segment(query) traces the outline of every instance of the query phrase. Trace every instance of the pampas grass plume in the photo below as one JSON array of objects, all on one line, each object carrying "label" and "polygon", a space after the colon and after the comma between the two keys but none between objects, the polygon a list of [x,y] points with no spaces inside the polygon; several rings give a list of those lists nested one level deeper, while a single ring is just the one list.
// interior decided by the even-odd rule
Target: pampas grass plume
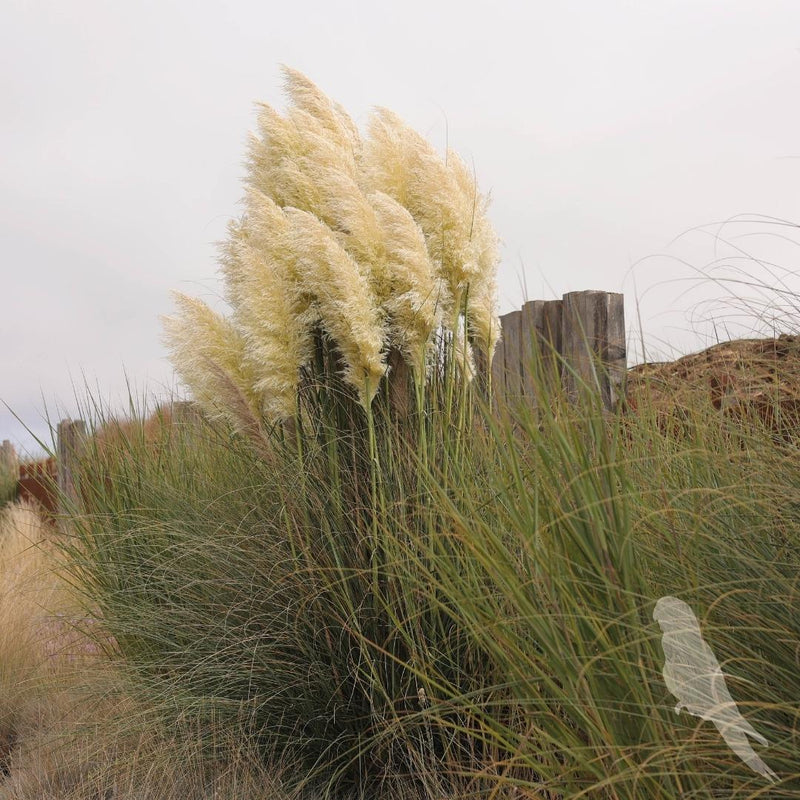
[{"label": "pampas grass plume", "polygon": [[365,168],[367,179],[376,190],[382,191],[407,208],[424,233],[429,252],[454,297],[460,296],[469,282],[479,276],[479,267],[470,242],[473,224],[474,198],[465,195],[454,176],[429,143],[391,111],[379,108],[372,117],[369,128],[370,136],[366,149]]},{"label": "pampas grass plume", "polygon": [[[362,404],[368,408],[386,371],[387,352],[398,350],[419,382],[425,382],[429,366],[437,356],[436,341],[441,331],[449,331],[460,362],[471,364],[471,342],[492,353],[500,331],[496,308],[497,239],[486,215],[487,200],[480,195],[470,170],[453,152],[444,161],[424,138],[387,109],[377,109],[369,125],[369,137],[363,142],[351,118],[301,73],[284,67],[284,85],[291,104],[283,116],[267,104],[260,107],[257,132],[248,143],[245,212],[240,221],[232,223],[220,259],[232,316],[228,321],[200,302],[178,294],[179,315],[165,319],[166,339],[179,374],[210,413],[227,417],[240,429],[252,429],[263,415],[272,422],[295,415],[301,371],[312,362],[315,329],[324,330],[342,355],[344,379],[355,388]],[[454,328],[466,313],[469,342]]]},{"label": "pampas grass plume", "polygon": [[251,432],[261,429],[262,401],[254,389],[256,377],[248,368],[245,356],[245,341],[230,321],[216,313],[200,300],[175,292],[174,297],[179,313],[162,318],[166,343],[179,376],[190,389],[198,403],[211,417],[225,417],[237,430]]},{"label": "pampas grass plume", "polygon": [[341,246],[330,229],[312,214],[298,209],[286,209],[286,215],[290,224],[291,248],[294,258],[294,266],[300,290],[313,296],[318,307],[322,326],[336,343],[344,359],[346,380],[357,389],[362,404],[369,405],[386,370],[386,365],[383,353],[384,332],[377,306],[366,275],[362,274],[358,265]]},{"label": "pampas grass plume", "polygon": [[384,249],[386,261],[383,272],[386,277],[380,297],[390,316],[390,335],[407,362],[413,368],[417,381],[424,381],[427,359],[434,347],[434,333],[442,323],[442,309],[449,305],[448,288],[437,275],[425,244],[424,233],[408,211],[395,200],[382,192],[373,192],[369,198],[384,235]]},{"label": "pampas grass plume", "polygon": [[233,319],[245,342],[245,358],[253,374],[257,376],[253,389],[263,398],[264,410],[272,421],[292,417],[296,411],[296,396],[301,367],[310,359],[312,350],[312,327],[319,317],[309,295],[301,293],[293,269],[291,254],[291,227],[284,213],[266,196],[252,189],[247,195],[247,221],[230,227],[230,237],[226,250],[226,276],[239,283],[239,290],[231,294],[234,310]]}]

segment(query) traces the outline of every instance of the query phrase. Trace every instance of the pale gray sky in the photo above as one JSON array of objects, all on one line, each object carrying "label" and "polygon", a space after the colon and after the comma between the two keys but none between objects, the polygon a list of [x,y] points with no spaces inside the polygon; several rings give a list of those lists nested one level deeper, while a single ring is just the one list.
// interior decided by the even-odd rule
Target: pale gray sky
[{"label": "pale gray sky", "polygon": [[[245,138],[259,99],[281,107],[280,63],[302,70],[363,125],[373,104],[391,107],[441,149],[448,143],[474,164],[480,185],[494,195],[492,217],[505,245],[499,275],[503,313],[528,300],[591,288],[625,292],[630,329],[641,315],[649,356],[695,351],[706,343],[710,328],[699,320],[713,308],[697,304],[725,293],[699,274],[717,257],[761,281],[774,279],[753,260],[731,261],[736,247],[777,264],[791,291],[799,291],[800,239],[796,226],[740,221],[758,214],[800,224],[800,2],[796,0],[588,0],[344,2],[169,1],[4,0],[0,36],[0,228],[2,282],[0,398],[41,436],[43,399],[55,418],[75,409],[73,384],[91,383],[94,393],[113,400],[126,397],[125,376],[139,389],[171,385],[171,369],[164,356],[158,316],[170,310],[170,288],[212,299],[220,294],[213,243],[223,237],[227,220],[238,214]],[[31,438],[6,408],[0,405],[0,436],[30,448]],[[717,313],[718,325],[747,331],[754,321],[731,309]],[[636,361],[642,359],[639,333],[629,347]]]}]

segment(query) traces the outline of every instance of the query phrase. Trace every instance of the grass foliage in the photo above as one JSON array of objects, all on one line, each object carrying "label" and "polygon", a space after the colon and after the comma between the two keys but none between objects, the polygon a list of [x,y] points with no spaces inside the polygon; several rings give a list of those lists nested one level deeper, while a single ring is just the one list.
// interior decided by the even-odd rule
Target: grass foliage
[{"label": "grass foliage", "polygon": [[[188,416],[114,423],[99,412],[84,459],[68,554],[111,639],[103,641],[128,674],[134,692],[168,726],[192,722],[212,752],[219,730],[244,737],[270,769],[280,769],[287,786],[334,796],[612,798],[800,797],[796,679],[800,622],[796,616],[800,513],[796,443],[774,440],[756,418],[727,419],[701,400],[667,424],[641,402],[636,414],[607,415],[589,393],[576,406],[544,393],[533,402],[488,410],[454,365],[445,363],[423,396],[410,391],[401,405],[385,386],[368,413],[335,368],[335,351],[320,341],[318,371],[303,384],[299,422],[274,431],[268,447],[259,448],[219,424]],[[694,608],[742,713],[771,744],[760,753],[782,780],[773,788],[739,761],[710,723],[673,710],[675,701],[663,682],[660,631],[651,614],[657,598],[678,595]]]}]

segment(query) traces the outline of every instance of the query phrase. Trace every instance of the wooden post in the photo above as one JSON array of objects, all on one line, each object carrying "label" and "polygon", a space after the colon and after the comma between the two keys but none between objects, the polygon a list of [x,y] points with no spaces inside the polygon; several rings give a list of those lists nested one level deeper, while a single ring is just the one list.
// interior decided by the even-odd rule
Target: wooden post
[{"label": "wooden post", "polygon": [[544,301],[543,308],[542,351],[543,373],[553,389],[560,389],[562,384],[562,369],[561,358],[563,354],[563,338],[562,334],[563,320],[563,300],[558,300]]},{"label": "wooden post", "polygon": [[561,387],[559,356],[561,351],[561,320],[562,300],[544,301],[536,300],[526,302],[521,309],[522,366],[522,381],[523,393],[533,399],[536,395],[535,381],[544,378],[550,390]]},{"label": "wooden post", "polygon": [[536,396],[536,381],[541,348],[540,343],[543,315],[543,301],[537,301],[524,302],[521,311],[521,337],[522,345],[521,349],[522,363],[522,389],[524,394],[534,400]]},{"label": "wooden post", "polygon": [[522,314],[519,310],[504,315],[500,318],[503,332],[504,348],[505,396],[508,401],[519,398],[523,393],[522,372]]},{"label": "wooden post", "polygon": [[58,423],[57,430],[57,448],[58,452],[57,467],[58,486],[61,497],[76,503],[78,499],[76,487],[76,463],[81,453],[86,437],[86,426],[84,420],[71,420],[67,419]]},{"label": "wooden post", "polygon": [[606,409],[613,411],[620,397],[626,369],[626,347],[624,323],[624,299],[622,294],[597,291],[569,292],[563,296],[562,321],[562,349],[565,365],[562,379],[569,398],[577,399],[581,382],[599,391]]},{"label": "wooden post", "polygon": [[495,406],[505,397],[505,379],[506,375],[504,350],[506,346],[502,337],[498,342],[493,355],[491,366],[491,378],[492,384],[491,389],[493,402]]},{"label": "wooden post", "polygon": [[394,348],[389,351],[388,360],[389,372],[387,377],[388,383],[389,406],[395,419],[404,420],[409,416],[411,409],[412,378],[410,370],[401,352]]},{"label": "wooden post", "polygon": [[17,455],[13,444],[8,440],[3,440],[0,446],[0,470],[16,473],[18,478],[19,465]]}]

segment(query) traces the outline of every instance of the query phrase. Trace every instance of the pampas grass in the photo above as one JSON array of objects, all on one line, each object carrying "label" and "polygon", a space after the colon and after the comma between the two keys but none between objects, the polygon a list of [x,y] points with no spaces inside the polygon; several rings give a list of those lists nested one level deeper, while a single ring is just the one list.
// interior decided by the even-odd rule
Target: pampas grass
[{"label": "pampas grass", "polygon": [[237,430],[257,437],[261,429],[263,400],[256,387],[256,376],[245,356],[246,341],[236,327],[227,319],[216,313],[201,301],[175,292],[174,297],[180,313],[163,320],[170,348],[178,373],[184,382],[192,388],[198,403],[214,416],[224,418]]},{"label": "pampas grass", "polygon": [[[597,797],[608,800],[800,797],[795,673],[798,642],[796,574],[800,524],[795,445],[776,445],[757,419],[728,419],[699,402],[681,414],[686,437],[671,437],[654,423],[643,398],[635,417],[609,416],[588,389],[576,406],[543,388],[533,405],[486,410],[466,383],[451,392],[457,414],[431,404],[422,438],[410,438],[376,418],[373,451],[345,444],[359,429],[337,423],[336,396],[313,395],[329,431],[300,431],[302,459],[276,437],[262,456],[214,422],[162,427],[152,443],[133,432],[114,449],[85,454],[85,508],[76,518],[75,558],[125,660],[134,693],[168,727],[188,720],[200,731],[245,731],[268,769],[281,770],[288,790],[318,791],[334,798],[393,796],[429,800],[440,797],[533,798]],[[742,712],[771,744],[760,753],[782,781],[774,790],[743,765],[707,722],[675,713],[662,676],[663,656],[652,606],[664,594],[679,596],[696,608]],[[437,380],[461,380],[446,369]]]},{"label": "pampas grass", "polygon": [[[467,319],[464,353],[477,346],[489,362],[500,332],[496,309],[497,238],[486,216],[486,203],[464,163],[451,151],[443,161],[428,142],[385,109],[376,110],[364,141],[347,113],[301,74],[288,68],[284,74],[289,107],[284,116],[266,104],[260,108],[257,132],[248,145],[245,214],[231,226],[228,242],[222,247],[221,262],[231,314],[228,326],[185,299],[179,301],[178,314],[165,320],[166,338],[177,370],[199,403],[215,415],[225,414],[241,428],[255,428],[250,416],[264,415],[267,425],[296,415],[301,378],[315,375],[313,337],[321,331],[335,350],[339,373],[368,414],[394,350],[409,368],[416,387],[423,387],[440,352],[435,342],[451,341],[461,318]],[[220,411],[226,403],[237,410]]]}]

